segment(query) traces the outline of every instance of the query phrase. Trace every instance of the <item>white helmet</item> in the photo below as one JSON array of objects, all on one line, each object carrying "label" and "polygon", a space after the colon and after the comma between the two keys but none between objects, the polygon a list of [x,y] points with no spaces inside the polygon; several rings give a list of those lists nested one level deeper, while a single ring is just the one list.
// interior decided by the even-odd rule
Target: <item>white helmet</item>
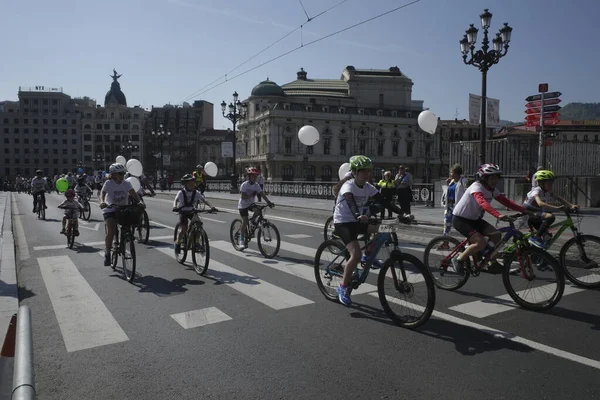
[{"label": "white helmet", "polygon": [[499,166],[495,164],[484,164],[479,167],[478,174],[480,178],[482,178],[486,176],[495,175],[499,175],[503,174]]},{"label": "white helmet", "polygon": [[126,167],[119,163],[117,163],[110,165],[109,170],[109,172],[110,174],[115,173],[126,172]]}]

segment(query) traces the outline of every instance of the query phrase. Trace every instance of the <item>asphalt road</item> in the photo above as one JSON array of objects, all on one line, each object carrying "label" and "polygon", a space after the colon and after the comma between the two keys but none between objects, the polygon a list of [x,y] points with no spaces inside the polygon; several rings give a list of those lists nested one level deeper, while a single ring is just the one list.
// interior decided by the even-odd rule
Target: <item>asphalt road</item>
[{"label": "asphalt road", "polygon": [[[170,200],[163,198],[146,199],[151,222],[151,242],[147,245],[137,244],[138,275],[132,285],[102,263],[104,228],[99,210],[94,204],[90,223],[82,225],[75,250],[66,249],[64,236],[59,235],[61,214],[56,207],[62,198],[55,194],[47,196],[47,221],[39,221],[32,212],[31,196],[12,194],[21,302],[32,308],[37,389],[40,399],[315,399],[327,398],[392,399],[535,399],[600,398],[600,340],[600,292],[592,290],[573,291],[548,313],[535,313],[511,306],[480,314],[498,296],[506,295],[500,276],[485,274],[472,279],[458,292],[437,291],[436,314],[416,332],[397,327],[383,313],[376,295],[354,295],[351,309],[324,299],[311,277],[313,254],[322,239],[322,225],[328,214],[324,211],[291,209],[279,206],[267,214],[280,230],[283,243],[279,257],[269,261],[256,254],[256,245],[251,243],[249,252],[237,253],[229,242],[229,227],[237,205],[233,201],[216,200],[214,205],[224,211],[203,219],[212,245],[208,277],[198,276],[189,265],[179,265],[173,258],[170,238],[178,217],[171,212]],[[422,244],[439,232],[414,227],[400,237],[407,242],[404,250],[422,257]]]}]

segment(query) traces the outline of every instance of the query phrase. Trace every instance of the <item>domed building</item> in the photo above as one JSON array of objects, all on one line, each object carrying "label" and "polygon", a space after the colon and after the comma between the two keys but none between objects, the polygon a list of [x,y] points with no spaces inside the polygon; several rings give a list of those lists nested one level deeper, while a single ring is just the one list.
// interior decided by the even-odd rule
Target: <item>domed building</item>
[{"label": "domed building", "polygon": [[111,76],[113,79],[110,90],[106,94],[104,104],[105,106],[116,105],[127,106],[126,95],[121,91],[120,83],[116,80],[122,76],[117,74],[116,70],[113,70],[113,76]]}]

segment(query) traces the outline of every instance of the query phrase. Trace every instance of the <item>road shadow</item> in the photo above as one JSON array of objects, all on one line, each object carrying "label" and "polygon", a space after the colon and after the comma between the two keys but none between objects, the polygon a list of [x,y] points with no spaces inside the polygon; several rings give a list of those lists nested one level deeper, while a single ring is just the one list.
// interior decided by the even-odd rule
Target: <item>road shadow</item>
[{"label": "road shadow", "polygon": [[[209,264],[209,272],[211,276],[205,276],[205,278],[214,281],[214,285],[228,284],[239,283],[251,285],[256,285],[260,283],[258,281],[259,277],[249,276],[242,276],[235,274],[221,271],[211,270]],[[194,268],[190,266],[190,268]]]},{"label": "road shadow", "polygon": [[[199,280],[191,280],[183,278],[178,278],[170,280],[160,277],[149,275],[142,276],[136,273],[134,280],[131,284],[139,289],[139,293],[152,293],[160,297],[165,297],[183,294],[188,290],[185,286],[192,285],[201,285],[206,282]],[[110,276],[119,278],[125,280],[122,274],[117,271]]]},{"label": "road shadow", "polygon": [[25,299],[30,298],[36,295],[32,290],[27,288],[28,287],[21,286],[19,287],[18,288],[18,296],[19,302],[23,301]]},{"label": "road shadow", "polygon": [[96,253],[102,250],[103,250],[103,248],[91,246],[87,246],[76,242],[74,245],[76,253],[80,253],[85,254]]},{"label": "road shadow", "polygon": [[545,312],[546,314],[558,317],[580,322],[590,324],[592,330],[600,330],[600,315],[596,315],[578,311],[566,309],[561,307],[555,307]]},{"label": "road shadow", "polygon": [[60,220],[52,218],[47,218],[43,221],[50,222],[62,222],[62,219]]}]

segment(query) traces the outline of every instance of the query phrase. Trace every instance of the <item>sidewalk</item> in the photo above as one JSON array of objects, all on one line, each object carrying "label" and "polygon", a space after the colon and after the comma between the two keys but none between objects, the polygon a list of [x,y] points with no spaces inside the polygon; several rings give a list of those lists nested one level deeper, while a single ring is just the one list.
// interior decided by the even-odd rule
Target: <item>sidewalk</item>
[{"label": "sidewalk", "polygon": [[18,312],[18,292],[16,274],[16,262],[15,245],[12,230],[11,199],[11,192],[0,192],[0,340],[4,341],[5,336],[12,316]]}]

